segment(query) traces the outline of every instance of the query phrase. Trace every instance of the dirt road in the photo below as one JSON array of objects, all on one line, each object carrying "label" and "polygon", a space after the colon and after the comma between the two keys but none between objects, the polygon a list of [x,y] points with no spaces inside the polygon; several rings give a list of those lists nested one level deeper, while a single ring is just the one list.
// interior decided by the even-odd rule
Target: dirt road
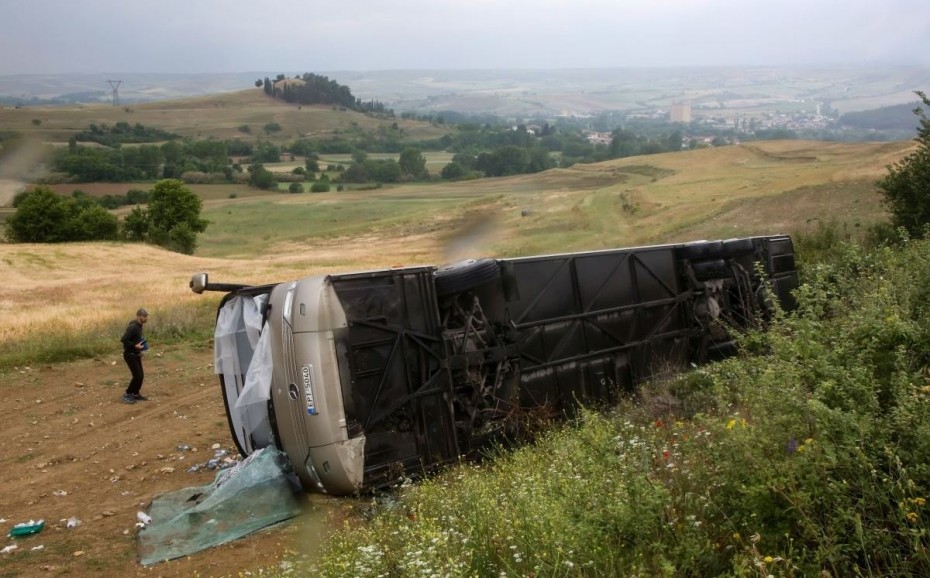
[{"label": "dirt road", "polygon": [[[15,544],[18,549],[0,556],[0,576],[231,576],[277,565],[286,549],[302,548],[315,537],[308,535],[307,519],[321,518],[326,508],[308,497],[308,514],[295,521],[186,558],[146,567],[137,564],[135,515],[161,493],[209,483],[216,473],[205,469],[192,473],[187,471],[193,464],[204,463],[215,455],[214,443],[237,455],[229,433],[222,400],[212,366],[212,346],[195,349],[177,347],[154,353],[145,359],[146,380],[143,391],[151,400],[128,405],[119,401],[129,372],[117,350],[110,356],[67,364],[17,368],[0,374],[0,515],[3,546]],[[13,540],[6,535],[14,524],[44,518],[47,527],[37,535]],[[75,528],[66,528],[66,521],[74,516],[82,522]],[[191,446],[184,452],[178,446]]]}]

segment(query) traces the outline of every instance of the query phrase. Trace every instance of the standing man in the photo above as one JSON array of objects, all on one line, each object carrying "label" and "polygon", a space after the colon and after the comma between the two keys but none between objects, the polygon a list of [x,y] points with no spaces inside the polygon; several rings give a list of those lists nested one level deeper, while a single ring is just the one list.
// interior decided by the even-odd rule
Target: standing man
[{"label": "standing man", "polygon": [[148,349],[146,341],[143,335],[143,325],[147,322],[148,313],[143,307],[137,311],[135,320],[130,321],[121,339],[123,346],[123,356],[130,370],[132,377],[122,398],[122,402],[131,404],[140,401],[147,401],[146,397],[142,396],[140,392],[143,383],[144,375],[142,361],[143,352]]}]

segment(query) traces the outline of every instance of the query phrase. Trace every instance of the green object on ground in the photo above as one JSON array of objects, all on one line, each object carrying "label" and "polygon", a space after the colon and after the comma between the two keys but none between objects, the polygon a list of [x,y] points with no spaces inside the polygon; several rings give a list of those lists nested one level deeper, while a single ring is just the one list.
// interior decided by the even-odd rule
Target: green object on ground
[{"label": "green object on ground", "polygon": [[8,535],[11,537],[21,537],[36,534],[42,531],[45,525],[44,520],[40,520],[37,522],[31,521],[28,523],[18,524],[12,528]]},{"label": "green object on ground", "polygon": [[144,566],[185,556],[244,536],[265,527],[296,516],[301,512],[301,500],[305,497],[283,454],[272,448],[265,448],[255,452],[234,467],[218,473],[213,483],[164,494],[155,498],[148,513],[153,521],[138,534],[140,561]]}]

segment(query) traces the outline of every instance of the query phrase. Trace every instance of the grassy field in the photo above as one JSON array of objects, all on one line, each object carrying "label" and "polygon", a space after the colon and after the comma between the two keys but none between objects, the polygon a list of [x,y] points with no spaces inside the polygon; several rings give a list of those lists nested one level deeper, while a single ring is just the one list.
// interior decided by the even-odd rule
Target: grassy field
[{"label": "grassy field", "polygon": [[443,242],[474,234],[473,219],[481,219],[478,249],[497,256],[675,241],[701,237],[726,237],[776,231],[809,231],[825,220],[836,220],[863,227],[885,217],[874,182],[882,175],[886,164],[901,155],[910,144],[838,144],[782,141],[776,142],[628,159],[514,177],[453,183],[421,183],[368,190],[263,197],[259,200],[245,198],[208,204],[204,215],[214,223],[202,237],[200,255],[219,257],[289,252],[281,247],[328,245],[342,239],[375,237],[397,239],[419,234]]},{"label": "grassy field", "polygon": [[[399,119],[378,119],[351,111],[335,109],[330,106],[297,106],[267,97],[260,88],[209,96],[116,107],[104,104],[90,105],[23,107],[0,107],[0,130],[25,133],[43,142],[66,142],[70,136],[85,129],[92,123],[113,125],[120,121],[159,128],[185,137],[253,140],[259,137],[276,142],[285,142],[301,137],[325,137],[351,130],[376,130],[379,126],[395,124],[413,139],[437,138],[445,134],[446,129],[418,121]],[[264,125],[275,121],[283,128],[280,132],[264,134]],[[238,128],[247,125],[251,133],[243,133]]]}]

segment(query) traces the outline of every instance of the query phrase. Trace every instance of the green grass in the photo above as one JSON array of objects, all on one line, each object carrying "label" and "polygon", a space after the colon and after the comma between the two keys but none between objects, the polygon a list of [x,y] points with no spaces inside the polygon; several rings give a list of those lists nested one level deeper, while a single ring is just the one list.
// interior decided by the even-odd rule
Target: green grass
[{"label": "green grass", "polygon": [[322,240],[343,236],[361,236],[405,226],[419,228],[432,222],[436,215],[464,206],[474,200],[469,197],[400,196],[371,191],[361,192],[332,193],[325,196],[309,193],[281,196],[288,201],[271,200],[231,204],[220,208],[206,208],[202,215],[212,223],[200,238],[198,255],[212,257],[224,257],[240,255],[255,256],[282,242],[309,243],[315,239]]}]

